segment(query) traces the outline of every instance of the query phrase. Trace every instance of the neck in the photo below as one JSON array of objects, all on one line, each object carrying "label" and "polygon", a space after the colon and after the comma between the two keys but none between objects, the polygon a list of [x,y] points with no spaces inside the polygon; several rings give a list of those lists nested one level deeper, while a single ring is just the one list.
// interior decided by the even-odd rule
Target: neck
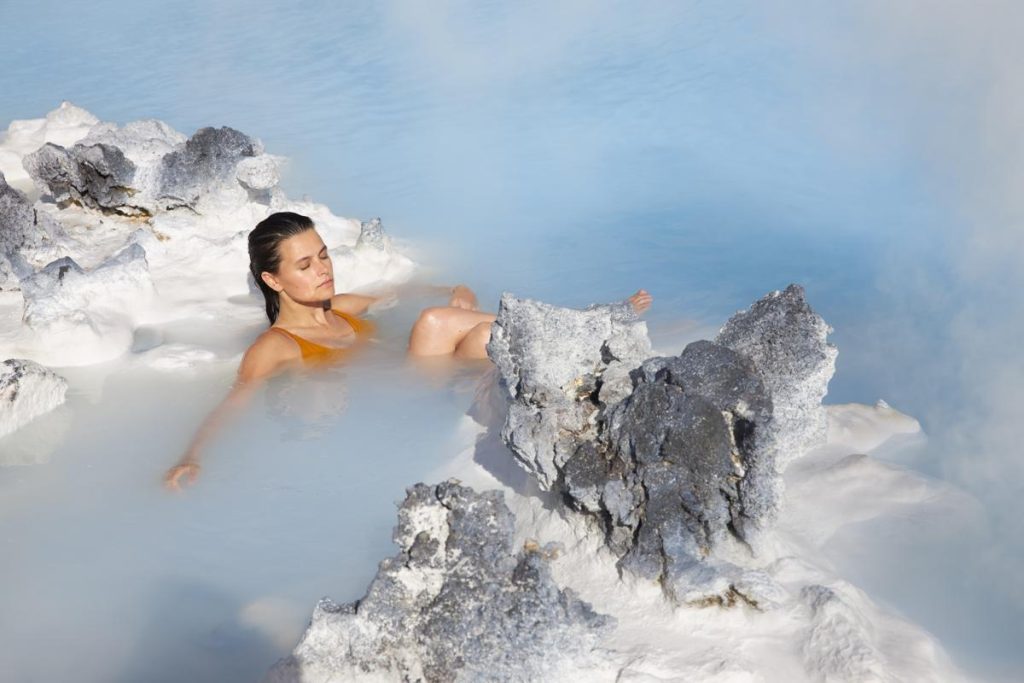
[{"label": "neck", "polygon": [[311,302],[298,302],[284,295],[280,296],[280,309],[277,322],[296,327],[306,327],[325,326],[330,324],[328,316],[330,309],[330,300]]}]

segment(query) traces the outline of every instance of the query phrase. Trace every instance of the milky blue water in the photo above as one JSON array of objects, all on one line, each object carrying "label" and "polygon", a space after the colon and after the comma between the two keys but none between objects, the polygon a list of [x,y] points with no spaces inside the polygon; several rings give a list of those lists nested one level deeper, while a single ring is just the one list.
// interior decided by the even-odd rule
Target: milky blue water
[{"label": "milky blue water", "polygon": [[[910,465],[977,494],[993,518],[984,567],[935,548],[934,579],[915,585],[885,572],[859,577],[877,598],[936,633],[963,666],[983,677],[1022,671],[1021,505],[1013,491],[1017,439],[1005,426],[1021,403],[1022,367],[1011,345],[1024,320],[1013,240],[998,248],[1019,217],[999,192],[1003,142],[997,95],[1006,57],[985,38],[1015,18],[993,4],[962,32],[953,12],[835,3],[768,10],[759,3],[408,3],[132,2],[101,0],[71,12],[62,2],[0,4],[0,122],[42,116],[66,98],[108,121],[160,118],[182,131],[227,124],[262,139],[269,151],[292,159],[284,185],[291,196],[307,195],[345,216],[381,217],[390,232],[418,245],[441,280],[465,280],[492,306],[502,290],[572,306],[620,298],[642,285],[657,297],[648,320],[655,338],[688,317],[712,327],[766,292],[799,281],[813,307],[833,325],[840,354],[829,402],[886,400],[920,420],[931,438],[928,453]],[[61,514],[60,498],[43,480],[76,477],[103,491],[88,475],[112,442],[98,433],[95,442],[17,479],[42,498],[19,509],[69,551],[45,572],[28,560],[8,564],[4,592],[38,590],[38,629],[65,616],[45,598],[47,582],[134,606],[142,635],[117,675],[135,680],[178,661],[175,653],[202,652],[193,679],[259,673],[281,652],[201,606],[219,603],[227,615],[252,596],[223,586],[285,582],[289,554],[332,545],[333,525],[352,525],[352,518],[320,519],[288,542],[279,520],[270,541],[259,543],[260,530],[224,515],[226,495],[244,511],[259,492],[267,506],[283,494],[289,524],[302,521],[304,491],[318,516],[335,495],[357,510],[364,501],[352,484],[382,470],[351,462],[325,479],[297,474],[292,497],[273,488],[271,473],[249,472],[233,490],[227,480],[243,463],[222,461],[192,505],[158,513],[159,524],[206,525],[246,567],[260,567],[260,553],[275,554],[275,576],[262,580],[218,559],[219,540],[207,539],[199,556],[146,551],[145,563],[162,567],[167,577],[162,590],[119,591],[122,581],[74,586],[76,559],[89,552],[88,536],[62,527],[83,513],[73,506]],[[405,429],[372,424],[381,407],[365,394],[327,433],[357,435],[359,459],[421,447],[427,456],[398,456],[365,518],[366,556],[384,556],[393,499],[446,455],[448,432],[419,441],[424,426],[453,423],[464,396],[449,393],[440,415],[422,415],[426,385],[400,408],[418,415]],[[138,472],[126,487],[161,469],[182,435],[214,402],[227,370],[203,384],[210,398],[195,402],[188,382],[167,384],[187,405],[161,434],[159,409],[136,416],[140,432],[109,456]],[[343,567],[344,548],[298,562],[335,562],[334,570],[299,577],[290,596],[356,598],[374,563]],[[110,525],[98,512],[88,533],[140,539],[173,531]],[[290,440],[282,426],[281,442],[316,451],[326,440]],[[137,396],[142,379],[123,377],[125,396]],[[2,609],[6,634],[18,632],[18,620]],[[158,497],[151,491],[129,506],[136,510]],[[226,454],[254,448],[239,437]],[[72,435],[91,434],[77,416]],[[14,491],[13,474],[3,473],[0,485]],[[116,377],[103,400],[118,400]],[[393,409],[395,397],[384,392],[377,399]],[[135,566],[128,556],[109,566]]]}]

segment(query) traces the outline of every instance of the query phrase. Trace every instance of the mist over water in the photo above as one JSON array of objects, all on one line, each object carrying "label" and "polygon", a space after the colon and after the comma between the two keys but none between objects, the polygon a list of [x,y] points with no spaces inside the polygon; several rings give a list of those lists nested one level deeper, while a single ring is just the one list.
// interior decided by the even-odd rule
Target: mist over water
[{"label": "mist over water", "polygon": [[[695,328],[714,327],[767,291],[799,281],[813,306],[832,326],[840,355],[827,402],[884,400],[920,420],[930,440],[900,462],[978,497],[977,511],[938,532],[926,522],[873,530],[847,543],[872,550],[846,568],[852,581],[937,635],[961,666],[981,678],[1019,675],[1024,614],[1024,510],[1016,492],[1023,470],[1017,433],[1024,373],[1016,343],[1024,329],[1022,208],[1015,192],[1024,173],[1024,83],[1019,75],[1021,10],[1008,2],[968,8],[952,3],[847,3],[771,12],[760,3],[515,3],[235,3],[98,1],[86,15],[49,2],[4,4],[0,123],[41,116],[66,98],[108,121],[160,118],[185,133],[206,125],[228,125],[261,139],[269,151],[292,159],[284,187],[291,197],[307,194],[340,215],[381,218],[438,282],[466,281],[491,308],[503,290],[571,307],[620,298],[643,286],[657,297],[648,323],[659,350],[676,353]],[[293,628],[301,629],[314,597],[355,598],[389,549],[394,499],[451,455],[451,437],[469,394],[418,376],[382,352],[380,359],[315,383],[276,382],[217,447],[201,483],[182,500],[164,498],[155,483],[229,383],[235,367],[226,363],[189,378],[107,368],[82,370],[80,385],[94,386],[22,439],[40,439],[63,420],[63,433],[44,467],[0,469],[0,526],[25,530],[6,581],[27,587],[12,613],[27,634],[42,635],[69,610],[85,616],[66,627],[87,646],[117,641],[92,629],[97,596],[110,596],[159,666],[161,641],[184,642],[213,631],[234,663],[225,665],[214,648],[195,670],[212,679],[241,662],[255,676],[266,668],[266,633],[225,619],[265,592],[300,605]],[[413,310],[408,306],[384,318],[395,360]],[[153,663],[132,663],[142,645],[124,642],[125,680]],[[61,604],[42,598],[59,583]],[[161,582],[128,579],[127,568]]]}]

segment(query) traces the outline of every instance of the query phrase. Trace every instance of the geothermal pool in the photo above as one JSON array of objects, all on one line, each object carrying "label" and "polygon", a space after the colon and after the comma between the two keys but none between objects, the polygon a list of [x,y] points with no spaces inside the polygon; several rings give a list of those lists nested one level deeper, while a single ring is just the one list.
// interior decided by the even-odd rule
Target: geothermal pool
[{"label": "geothermal pool", "polygon": [[[0,124],[41,117],[67,99],[110,122],[158,117],[187,134],[204,125],[228,125],[263,140],[268,152],[289,158],[282,185],[293,199],[307,195],[340,216],[383,218],[387,231],[407,245],[425,282],[469,282],[492,308],[503,290],[571,307],[619,299],[642,285],[656,296],[647,320],[656,351],[677,354],[687,340],[711,335],[728,316],[770,290],[800,281],[812,306],[832,325],[840,356],[827,403],[886,401],[921,422],[927,441],[872,454],[966,500],[938,530],[909,508],[867,520],[821,551],[878,603],[933,633],[971,679],[1019,679],[1023,615],[1018,440],[1011,428],[1020,403],[1021,362],[1007,341],[1022,332],[1015,202],[1003,182],[1015,169],[999,149],[1020,150],[1015,78],[1004,65],[1020,63],[1010,52],[984,48],[1020,22],[1008,8],[962,16],[958,10],[813,9],[794,16],[742,2],[725,7],[543,4],[417,7],[407,3],[306,4],[301,7],[137,4],[106,0],[84,15],[27,3],[8,4],[1,29],[8,58],[0,76]],[[232,379],[238,356],[262,325],[261,303],[232,291],[210,295],[236,312],[229,321],[211,319],[203,300],[155,323],[164,341],[207,349],[209,361],[168,373],[130,353],[89,366],[59,367],[71,386],[66,405],[0,441],[0,586],[0,668],[10,680],[254,680],[294,645],[317,598],[357,599],[390,546],[395,504],[408,484],[432,478],[472,442],[464,426],[480,367],[444,379],[411,370],[401,359],[404,332],[423,299],[408,299],[381,314],[382,341],[362,363],[307,381],[278,378],[210,449],[199,484],[176,497],[159,488],[160,477]],[[3,293],[0,304],[5,326],[21,316],[18,295]]]}]

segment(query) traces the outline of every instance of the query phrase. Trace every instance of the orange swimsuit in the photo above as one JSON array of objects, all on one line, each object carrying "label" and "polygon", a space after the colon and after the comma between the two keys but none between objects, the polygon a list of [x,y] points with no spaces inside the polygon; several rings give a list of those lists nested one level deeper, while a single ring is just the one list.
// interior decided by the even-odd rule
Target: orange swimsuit
[{"label": "orange swimsuit", "polygon": [[353,328],[356,338],[356,343],[347,347],[336,348],[326,346],[307,340],[279,327],[271,327],[272,330],[276,330],[294,340],[299,345],[304,363],[333,362],[342,358],[366,340],[374,331],[375,327],[371,322],[364,320],[335,309],[331,309],[333,313],[344,320]]}]

